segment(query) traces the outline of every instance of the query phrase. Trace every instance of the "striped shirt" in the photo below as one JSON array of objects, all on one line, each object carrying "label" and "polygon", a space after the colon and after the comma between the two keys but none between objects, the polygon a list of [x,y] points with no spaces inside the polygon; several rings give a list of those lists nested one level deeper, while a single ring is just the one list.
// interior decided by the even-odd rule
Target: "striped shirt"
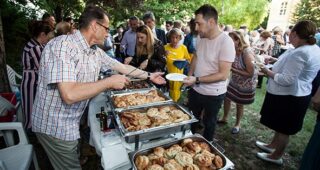
[{"label": "striped shirt", "polygon": [[42,53],[39,71],[39,79],[37,91],[32,114],[32,130],[35,132],[45,133],[46,134],[62,140],[71,141],[77,140],[80,136],[79,130],[80,120],[89,100],[85,100],[69,105],[63,102],[57,87],[57,83],[64,82],[75,82],[79,83],[92,82],[96,81],[101,67],[111,68],[118,62],[110,57],[107,57],[104,51],[98,48],[90,48],[88,43],[79,31],[75,33],[70,35],[65,35],[57,37],[52,40],[47,44]]},{"label": "striped shirt", "polygon": [[25,46],[22,54],[23,74],[20,88],[21,88],[22,110],[25,117],[25,127],[27,128],[31,128],[31,117],[33,102],[35,97],[37,85],[38,77],[38,73],[40,58],[44,45],[41,44],[34,39],[31,39]]}]

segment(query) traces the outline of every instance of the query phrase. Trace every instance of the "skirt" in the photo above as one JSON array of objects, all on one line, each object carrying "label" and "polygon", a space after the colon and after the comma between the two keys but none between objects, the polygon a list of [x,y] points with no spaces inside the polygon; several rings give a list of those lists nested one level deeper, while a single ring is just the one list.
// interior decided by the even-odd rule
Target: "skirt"
[{"label": "skirt", "polygon": [[275,131],[288,135],[293,135],[300,131],[302,128],[304,118],[311,99],[311,95],[299,97],[290,95],[274,95],[267,92],[265,98],[263,105],[260,112],[261,115],[260,122],[264,125]]}]

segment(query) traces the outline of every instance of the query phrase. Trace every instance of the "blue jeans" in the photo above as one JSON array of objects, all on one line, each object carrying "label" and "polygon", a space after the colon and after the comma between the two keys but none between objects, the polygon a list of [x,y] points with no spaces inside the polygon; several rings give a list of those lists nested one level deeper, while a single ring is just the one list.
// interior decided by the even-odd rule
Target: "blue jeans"
[{"label": "blue jeans", "polygon": [[[320,120],[318,119],[314,129],[314,131],[305,150],[301,161],[300,170],[313,170],[320,169]],[[319,116],[319,113],[318,114]]]},{"label": "blue jeans", "polygon": [[193,113],[195,117],[199,120],[199,122],[193,123],[191,126],[192,133],[195,133],[200,123],[201,115],[202,110],[204,110],[203,120],[202,120],[204,124],[204,130],[203,137],[209,141],[212,141],[214,136],[217,119],[217,116],[220,109],[225,96],[225,94],[223,94],[216,96],[212,96],[199,94],[199,93],[192,89],[190,89],[189,92],[189,108]]}]

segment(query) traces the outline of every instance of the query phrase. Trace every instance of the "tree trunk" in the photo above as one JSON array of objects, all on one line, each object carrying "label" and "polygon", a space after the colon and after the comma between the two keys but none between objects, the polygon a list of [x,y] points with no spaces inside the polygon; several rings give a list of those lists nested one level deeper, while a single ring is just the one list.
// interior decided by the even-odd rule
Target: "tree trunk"
[{"label": "tree trunk", "polygon": [[1,13],[0,14],[0,93],[7,92],[11,92],[10,87],[8,76],[7,74],[6,63],[5,47],[3,33],[3,29]]}]

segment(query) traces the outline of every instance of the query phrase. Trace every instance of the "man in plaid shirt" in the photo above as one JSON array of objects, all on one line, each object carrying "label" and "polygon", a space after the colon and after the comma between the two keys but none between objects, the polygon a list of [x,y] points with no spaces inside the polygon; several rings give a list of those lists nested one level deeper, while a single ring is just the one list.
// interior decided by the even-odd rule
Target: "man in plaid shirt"
[{"label": "man in plaid shirt", "polygon": [[[108,35],[109,29],[109,19],[105,12],[100,8],[91,6],[85,9],[79,19],[79,30],[73,34],[56,37],[47,44],[42,53],[39,74],[39,81],[35,101],[33,106],[32,121],[32,129],[36,134],[39,141],[44,148],[54,169],[81,169],[78,157],[77,147],[80,136],[79,131],[80,119],[88,103],[89,99],[108,89],[122,89],[129,80],[125,75],[128,75],[139,78],[144,79],[148,78],[156,84],[165,84],[165,80],[161,77],[162,73],[150,73],[140,70],[128,65],[124,65],[115,60],[110,57],[106,56],[105,52],[95,46],[97,44],[103,44],[104,40]],[[101,67],[112,69],[124,74],[124,75],[114,75],[108,78],[101,80],[97,80],[98,75]]]}]

